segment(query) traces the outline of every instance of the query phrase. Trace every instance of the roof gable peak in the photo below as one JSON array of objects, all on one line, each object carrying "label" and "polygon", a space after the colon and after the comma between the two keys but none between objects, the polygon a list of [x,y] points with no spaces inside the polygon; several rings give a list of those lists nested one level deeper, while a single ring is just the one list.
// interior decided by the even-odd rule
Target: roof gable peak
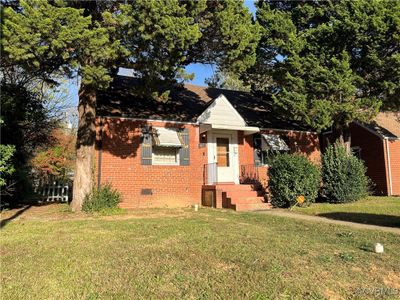
[{"label": "roof gable peak", "polygon": [[243,118],[233,106],[229,101],[224,94],[220,94],[219,96],[215,98],[207,108],[197,119],[198,123],[212,124],[227,125],[231,125],[246,126],[246,122]]}]

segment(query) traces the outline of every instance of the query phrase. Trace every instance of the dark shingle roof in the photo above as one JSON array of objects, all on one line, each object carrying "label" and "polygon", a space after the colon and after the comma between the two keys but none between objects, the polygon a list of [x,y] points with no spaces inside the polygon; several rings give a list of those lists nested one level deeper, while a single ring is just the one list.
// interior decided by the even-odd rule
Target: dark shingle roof
[{"label": "dark shingle roof", "polygon": [[257,97],[247,92],[236,91],[205,87],[188,84],[172,88],[170,92],[170,100],[164,103],[153,100],[137,98],[134,93],[135,87],[139,84],[137,79],[130,77],[117,76],[106,91],[99,92],[97,99],[98,103],[97,108],[97,114],[101,116],[117,116],[147,119],[159,119],[172,121],[195,122],[197,118],[206,108],[210,102],[221,94],[225,96],[245,120],[248,125],[263,128],[302,130],[308,130],[310,129],[297,122],[286,119],[272,108],[272,101]]},{"label": "dark shingle roof", "polygon": [[380,112],[374,119],[371,123],[363,125],[385,137],[392,138],[400,138],[400,112]]}]

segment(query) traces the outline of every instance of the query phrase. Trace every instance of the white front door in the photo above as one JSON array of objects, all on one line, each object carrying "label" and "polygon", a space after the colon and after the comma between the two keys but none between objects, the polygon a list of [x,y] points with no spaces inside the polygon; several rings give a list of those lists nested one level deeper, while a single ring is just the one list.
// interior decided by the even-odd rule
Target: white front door
[{"label": "white front door", "polygon": [[237,152],[237,142],[234,135],[236,132],[233,134],[213,133],[213,150],[212,148],[213,161],[217,163],[217,182],[233,182],[237,183],[236,172],[237,174],[237,159],[238,161]]}]

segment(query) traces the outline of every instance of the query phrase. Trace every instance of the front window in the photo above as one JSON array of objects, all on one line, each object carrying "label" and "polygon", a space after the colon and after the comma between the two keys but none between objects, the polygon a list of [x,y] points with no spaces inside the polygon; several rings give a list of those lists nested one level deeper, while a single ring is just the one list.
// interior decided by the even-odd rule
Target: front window
[{"label": "front window", "polygon": [[179,148],[173,147],[159,147],[155,146],[152,150],[152,160],[154,165],[179,165]]},{"label": "front window", "polygon": [[[288,153],[291,151],[287,148],[284,150],[273,150],[270,148],[264,147],[266,146],[265,141],[263,143],[263,138],[261,134],[257,134],[255,135],[254,136],[254,148],[257,154],[259,160],[261,165],[269,165],[276,156],[284,153]],[[286,145],[290,144],[287,136],[276,136],[280,138]]]}]

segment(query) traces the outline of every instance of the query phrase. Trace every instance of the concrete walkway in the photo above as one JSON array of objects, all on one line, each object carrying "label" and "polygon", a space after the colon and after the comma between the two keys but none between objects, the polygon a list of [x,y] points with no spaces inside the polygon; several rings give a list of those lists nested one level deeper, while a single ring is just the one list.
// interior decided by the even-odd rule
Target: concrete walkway
[{"label": "concrete walkway", "polygon": [[270,210],[259,211],[259,212],[275,216],[284,217],[301,220],[326,223],[331,224],[342,225],[349,226],[354,228],[363,229],[378,230],[398,234],[400,235],[400,228],[388,227],[374,225],[364,224],[346,221],[337,220],[329,219],[324,217],[308,215],[301,214],[290,211],[278,209],[272,209]]}]

